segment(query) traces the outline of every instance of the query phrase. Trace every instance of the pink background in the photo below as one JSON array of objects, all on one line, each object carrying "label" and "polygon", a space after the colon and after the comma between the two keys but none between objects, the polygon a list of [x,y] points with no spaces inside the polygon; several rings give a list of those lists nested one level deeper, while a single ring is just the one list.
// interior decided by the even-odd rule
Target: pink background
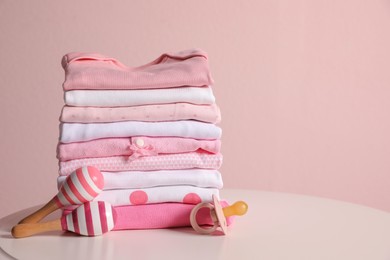
[{"label": "pink background", "polygon": [[131,67],[148,62],[164,52],[200,47],[209,53],[212,72],[215,80],[214,91],[223,114],[223,142],[224,164],[222,170],[226,188],[246,188],[299,193],[339,199],[390,211],[390,47],[390,2],[386,0],[337,0],[197,1],[67,1],[65,5],[57,1],[22,1],[2,0],[0,4],[0,79],[1,97],[0,158],[1,166],[0,197],[0,217],[23,208],[46,202],[56,193],[57,162],[55,155],[58,132],[58,118],[63,102],[62,84],[64,76],[60,61],[63,54],[73,51],[87,51],[98,52],[115,57]]}]

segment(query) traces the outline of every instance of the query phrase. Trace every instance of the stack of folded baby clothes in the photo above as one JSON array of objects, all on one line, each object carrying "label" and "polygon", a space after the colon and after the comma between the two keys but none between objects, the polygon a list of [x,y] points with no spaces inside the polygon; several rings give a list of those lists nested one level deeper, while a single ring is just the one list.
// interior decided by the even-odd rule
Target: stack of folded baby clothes
[{"label": "stack of folded baby clothes", "polygon": [[[58,184],[61,185],[69,174],[78,168],[85,166],[93,166],[101,170],[105,181],[104,190],[94,199],[112,203],[118,215],[114,229],[160,228],[189,225],[189,214],[194,205],[203,202],[211,202],[213,194],[219,196],[219,191],[222,187],[222,178],[218,171],[222,162],[220,151],[221,129],[216,125],[220,120],[220,112],[211,88],[212,82],[206,52],[195,49],[176,53],[165,53],[151,63],[135,68],[127,67],[115,59],[94,53],[71,53],[64,56],[62,63],[65,73],[64,91],[65,105],[61,114],[60,139],[57,151],[59,162],[59,173]],[[210,217],[206,214],[199,216],[201,224],[210,223]]]}]

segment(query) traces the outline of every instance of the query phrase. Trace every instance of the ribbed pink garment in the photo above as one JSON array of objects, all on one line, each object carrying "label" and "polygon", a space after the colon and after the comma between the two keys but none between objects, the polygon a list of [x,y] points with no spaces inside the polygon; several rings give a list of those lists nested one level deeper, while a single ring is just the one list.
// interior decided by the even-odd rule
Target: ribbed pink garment
[{"label": "ribbed pink garment", "polygon": [[117,60],[97,53],[70,53],[65,55],[62,60],[62,65],[65,71],[65,80],[63,84],[64,90],[82,90],[93,89],[97,90],[102,89],[110,90],[119,89],[143,89],[166,88],[185,86],[190,86],[199,87],[211,85],[213,81],[211,77],[206,53],[198,49],[192,49],[174,53],[165,53],[155,60],[143,66],[133,68],[125,66]]},{"label": "ribbed pink garment", "polygon": [[206,151],[210,153],[219,153],[221,144],[220,140],[199,140],[187,138],[171,137],[153,137],[137,136],[139,137],[123,138],[115,138],[99,139],[87,142],[71,143],[59,143],[57,149],[57,158],[61,161],[65,161],[77,159],[116,156],[130,156],[130,159],[134,159],[145,156],[153,156],[161,154],[170,154],[194,152],[200,150]]},{"label": "ribbed pink garment", "polygon": [[61,114],[60,121],[68,123],[103,123],[107,122],[134,121],[146,121],[151,122],[185,120],[194,120],[212,123],[219,123],[221,119],[221,116],[219,108],[216,104],[206,105],[198,105],[186,103],[173,103],[171,104],[166,104],[150,105],[126,107],[78,107],[64,106]]},{"label": "ribbed pink garment", "polygon": [[[190,218],[191,211],[196,205],[177,203],[160,203],[157,204],[121,206],[113,207],[117,214],[115,224],[113,230],[123,230],[146,229],[171,228],[176,227],[191,227]],[[199,209],[197,216],[197,221],[199,225],[212,225],[213,223],[210,216],[210,212],[207,208]],[[63,211],[63,215],[69,214],[74,207],[70,207]],[[234,217],[228,217],[227,222],[228,226],[232,224],[234,220]],[[221,205],[224,207],[228,206],[227,202],[221,200]]]}]

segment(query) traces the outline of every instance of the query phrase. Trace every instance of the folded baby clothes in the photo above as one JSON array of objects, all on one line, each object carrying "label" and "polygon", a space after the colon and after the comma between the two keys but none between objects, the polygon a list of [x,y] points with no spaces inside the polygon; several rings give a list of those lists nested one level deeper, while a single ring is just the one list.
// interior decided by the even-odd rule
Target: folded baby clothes
[{"label": "folded baby clothes", "polygon": [[206,139],[210,140],[215,139],[220,139],[221,135],[221,130],[217,125],[195,121],[188,120],[184,121],[160,122],[149,122],[131,121],[108,123],[92,123],[88,124],[72,123],[62,123],[61,126],[60,141],[63,143],[80,142],[103,138],[120,137],[145,136],[183,137],[198,139]]},{"label": "folded baby clothes", "polygon": [[96,53],[70,53],[65,55],[62,60],[62,65],[65,71],[65,81],[63,85],[64,90],[81,89],[139,89],[168,88],[184,86],[202,86],[209,85],[213,82],[209,71],[209,67],[206,53],[198,49],[193,49],[174,53],[165,53],[155,60],[143,66],[132,68],[124,65],[115,59]]},{"label": "folded baby clothes", "polygon": [[112,172],[121,171],[142,171],[165,170],[173,170],[197,168],[206,169],[219,169],[222,163],[222,154],[211,154],[196,152],[191,153],[173,154],[153,156],[141,157],[135,160],[129,160],[128,156],[120,156],[96,158],[77,159],[59,163],[59,175],[68,175],[72,172],[81,167],[88,166],[93,166],[103,171],[108,171]]},{"label": "folded baby clothes", "polygon": [[[196,206],[192,204],[174,203],[161,203],[157,204],[137,205],[117,206],[113,206],[116,213],[116,221],[113,230],[124,230],[147,229],[172,228],[175,227],[187,227],[191,226],[190,219],[191,211]],[[203,208],[198,211],[196,218],[198,225],[214,225],[210,215],[210,210],[207,208]],[[231,225],[234,221],[234,217],[227,217],[227,226]],[[69,214],[75,207],[71,207],[64,210],[63,215]],[[221,201],[222,208],[228,206],[227,201]]]},{"label": "folded baby clothes", "polygon": [[219,190],[214,188],[203,188],[192,186],[162,186],[158,187],[135,189],[103,190],[93,201],[104,201],[109,203],[114,206],[133,205],[152,204],[157,203],[174,202],[190,204],[197,204],[203,202],[212,202],[212,195],[219,197]]},{"label": "folded baby clothes", "polygon": [[[205,188],[214,188],[221,189],[223,185],[221,174],[216,170],[194,169],[190,169],[188,170],[169,170],[147,171],[138,171],[116,172],[102,172],[104,179],[104,190],[121,189],[126,189],[147,188],[161,186],[177,186],[188,185]],[[67,177],[68,176],[59,176],[57,180],[58,186],[59,188],[63,184]]]},{"label": "folded baby clothes", "polygon": [[184,102],[201,105],[212,105],[216,100],[210,87],[201,88],[195,87],[181,87],[179,88],[160,89],[138,90],[76,90],[66,91],[64,97],[66,104],[72,106],[86,106],[107,107],[130,106],[170,103],[180,103]]},{"label": "folded baby clothes", "polygon": [[61,114],[60,121],[67,123],[101,123],[127,121],[147,121],[151,122],[164,121],[189,120],[194,120],[212,123],[216,123],[220,122],[221,118],[220,110],[216,104],[204,105],[197,105],[186,103],[174,103],[172,104],[168,104],[148,105],[128,107],[76,107],[64,106]]},{"label": "folded baby clothes", "polygon": [[130,159],[134,159],[145,156],[153,156],[161,154],[168,154],[194,152],[200,150],[212,153],[219,153],[221,144],[220,140],[200,140],[188,138],[170,137],[155,137],[137,136],[139,137],[121,138],[108,138],[76,143],[58,143],[57,158],[61,161],[65,161],[77,159],[88,158],[105,157],[127,155]]},{"label": "folded baby clothes", "polygon": [[[131,68],[112,58],[95,53],[69,53],[63,57],[62,64],[65,71],[65,80],[63,84],[65,105],[60,116],[60,134],[57,155],[59,162],[59,176],[57,182],[59,189],[65,183],[70,173],[83,166],[93,166],[101,171],[105,181],[103,191],[93,200],[107,202],[113,205],[118,214],[114,230],[161,228],[190,226],[190,214],[195,205],[202,202],[212,202],[212,195],[219,197],[219,191],[223,186],[221,174],[218,170],[222,164],[221,145],[221,128],[215,125],[221,121],[220,110],[216,104],[212,88],[213,81],[209,71],[207,55],[198,49],[174,53],[166,53],[154,61],[142,66]],[[209,209],[202,209],[197,216],[197,222],[201,225],[213,225]],[[70,212],[68,206],[64,212]]]}]

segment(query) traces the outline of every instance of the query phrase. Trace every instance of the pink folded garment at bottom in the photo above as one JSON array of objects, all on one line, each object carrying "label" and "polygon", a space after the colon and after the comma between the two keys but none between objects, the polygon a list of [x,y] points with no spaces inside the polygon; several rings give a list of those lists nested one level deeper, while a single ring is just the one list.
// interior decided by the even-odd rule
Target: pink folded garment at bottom
[{"label": "pink folded garment at bottom", "polygon": [[[179,227],[186,227],[191,226],[190,221],[190,217],[191,211],[196,205],[177,203],[161,203],[159,204],[154,204],[130,206],[122,206],[114,207],[117,215],[113,231],[114,230],[155,229]],[[200,210],[197,215],[197,221],[199,225],[212,225],[213,223],[211,219],[209,209],[205,208]],[[64,209],[63,213],[64,215],[69,214],[74,207]],[[227,217],[227,224],[230,225],[233,223],[234,217]],[[224,207],[228,206],[227,202],[221,200],[221,205]]]}]

